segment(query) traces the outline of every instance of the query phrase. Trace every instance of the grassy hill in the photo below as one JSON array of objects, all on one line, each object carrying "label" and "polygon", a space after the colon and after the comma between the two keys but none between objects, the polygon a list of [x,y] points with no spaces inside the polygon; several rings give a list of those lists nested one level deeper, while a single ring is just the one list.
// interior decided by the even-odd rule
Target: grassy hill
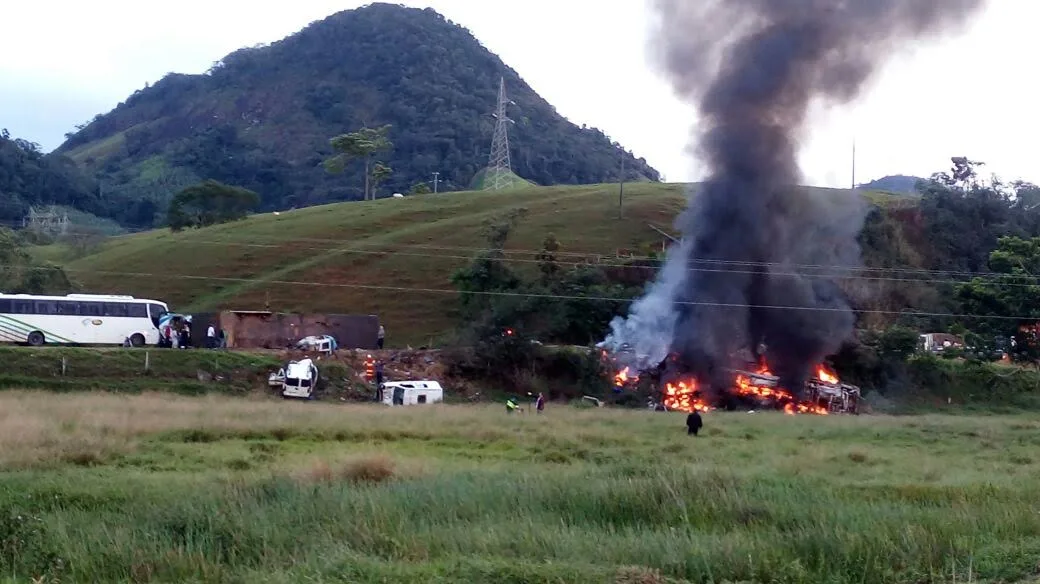
[{"label": "grassy hill", "polygon": [[[378,314],[387,326],[389,344],[427,343],[454,325],[456,300],[449,277],[468,262],[483,242],[481,231],[486,220],[512,208],[525,207],[529,213],[510,237],[508,246],[516,267],[536,267],[531,263],[545,236],[552,231],[560,239],[567,261],[583,261],[630,250],[645,254],[664,239],[650,224],[669,231],[674,217],[685,207],[684,186],[645,183],[625,186],[624,220],[618,220],[618,186],[536,187],[499,192],[469,192],[320,206],[287,212],[257,215],[240,222],[176,234],[163,230],[111,238],[98,252],[66,263],[70,276],[91,292],[120,293],[163,299],[178,311],[201,311],[219,308],[288,310]],[[879,202],[895,201],[899,198],[877,195]],[[51,249],[47,257],[60,257],[59,250]]]},{"label": "grassy hill", "polygon": [[537,184],[584,184],[616,180],[623,160],[629,180],[659,180],[659,173],[596,129],[576,126],[561,115],[513,70],[467,31],[434,11],[377,3],[335,14],[275,43],[234,51],[203,75],[172,74],[132,95],[112,111],[96,117],[57,150],[103,180],[107,201],[113,201],[112,215],[129,225],[153,225],[174,192],[201,180],[211,179],[252,189],[262,196],[262,210],[276,210],[361,198],[363,178],[359,162],[340,175],[327,174],[320,163],[332,154],[329,138],[364,127],[389,124],[394,149],[381,157],[394,171],[380,193],[405,192],[440,171],[441,190],[464,190],[487,164],[500,82],[504,77],[510,100],[512,163],[518,175]]}]

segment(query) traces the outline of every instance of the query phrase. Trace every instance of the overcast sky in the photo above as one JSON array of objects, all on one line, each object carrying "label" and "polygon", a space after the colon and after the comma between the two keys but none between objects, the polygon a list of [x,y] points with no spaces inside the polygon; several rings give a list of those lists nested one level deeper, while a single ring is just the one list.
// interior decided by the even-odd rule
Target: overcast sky
[{"label": "overcast sky", "polygon": [[[925,175],[948,168],[950,156],[965,155],[989,163],[990,169],[1008,179],[1019,178],[1040,182],[1040,81],[1035,32],[1040,16],[1038,0],[991,0],[991,7],[963,32],[945,39],[922,42],[897,55],[857,105],[819,114],[803,149],[802,164],[809,184],[845,187],[851,181],[851,146],[855,135],[859,182],[891,174]],[[148,82],[153,83],[169,72],[200,73],[236,48],[279,39],[322,17],[367,3],[354,0],[304,0],[264,3],[229,0],[181,0],[175,3],[121,0],[1,2],[0,15],[0,126],[52,150],[75,125],[111,108]],[[575,123],[599,127],[664,173],[669,182],[699,178],[697,163],[685,151],[695,119],[693,108],[677,100],[650,57],[650,15],[643,0],[425,0],[400,3],[433,8],[472,31],[482,43],[520,73],[531,86]]]}]

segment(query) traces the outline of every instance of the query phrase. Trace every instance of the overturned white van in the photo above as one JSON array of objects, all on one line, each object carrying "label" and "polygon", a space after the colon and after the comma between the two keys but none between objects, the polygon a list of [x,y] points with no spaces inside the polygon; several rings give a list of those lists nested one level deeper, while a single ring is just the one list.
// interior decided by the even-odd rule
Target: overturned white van
[{"label": "overturned white van", "polygon": [[422,405],[443,402],[443,387],[436,381],[398,381],[383,383],[380,388],[382,402],[386,405]]},{"label": "overturned white van", "polygon": [[318,381],[318,369],[310,359],[304,359],[298,362],[292,361],[285,367],[282,379],[282,396],[287,398],[313,399]]}]

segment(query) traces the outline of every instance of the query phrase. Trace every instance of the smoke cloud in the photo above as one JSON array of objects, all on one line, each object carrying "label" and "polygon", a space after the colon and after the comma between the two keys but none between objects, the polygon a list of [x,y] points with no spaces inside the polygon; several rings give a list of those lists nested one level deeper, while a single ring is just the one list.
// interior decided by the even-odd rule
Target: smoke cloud
[{"label": "smoke cloud", "polygon": [[676,353],[683,368],[721,388],[733,379],[728,370],[744,364],[741,356],[761,349],[786,388],[800,388],[815,364],[837,351],[854,327],[854,315],[836,282],[806,273],[804,265],[858,267],[861,255],[857,240],[867,209],[860,198],[844,192],[803,189],[796,157],[812,106],[844,104],[857,97],[880,65],[901,46],[965,23],[985,0],[650,0],[659,24],[655,43],[677,92],[701,111],[693,151],[709,169],[708,179],[690,194],[689,206],[676,223],[685,239],[671,251],[655,283],[632,306],[627,319],[616,318],[604,344],[641,370],[657,365],[670,353]]}]

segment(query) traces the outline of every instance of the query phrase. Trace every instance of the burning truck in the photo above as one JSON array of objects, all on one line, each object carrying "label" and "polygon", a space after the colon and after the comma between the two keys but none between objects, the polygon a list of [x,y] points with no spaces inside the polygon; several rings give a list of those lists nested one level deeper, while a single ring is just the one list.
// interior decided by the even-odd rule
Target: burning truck
[{"label": "burning truck", "polygon": [[683,234],[671,248],[653,281],[629,306],[627,315],[615,317],[601,346],[615,364],[620,387],[649,385],[634,378],[649,374],[668,408],[682,410],[772,406],[793,413],[856,412],[860,390],[844,383],[822,363],[852,336],[857,317],[853,304],[870,292],[856,281],[863,267],[859,237],[871,207],[862,194],[809,188],[799,165],[802,141],[810,134],[818,108],[852,103],[900,45],[967,22],[983,0],[784,0],[653,0],[656,51],[677,95],[699,112],[688,150],[704,177],[689,189],[687,205],[673,226]]},{"label": "burning truck", "polygon": [[781,410],[788,414],[857,414],[861,388],[841,382],[837,374],[825,365],[818,365],[810,378],[805,382],[801,392],[795,393],[781,386],[780,377],[775,376],[764,359],[749,363],[745,369],[732,369],[728,371],[732,381],[717,388],[700,381],[694,376],[677,373],[682,370],[674,365],[680,361],[678,355],[672,355],[649,372],[637,372],[630,366],[620,366],[618,359],[605,350],[602,354],[616,372],[613,381],[618,390],[633,389],[642,382],[648,381],[660,398],[654,403],[665,411],[704,412],[719,409],[734,410],[740,408]]}]

